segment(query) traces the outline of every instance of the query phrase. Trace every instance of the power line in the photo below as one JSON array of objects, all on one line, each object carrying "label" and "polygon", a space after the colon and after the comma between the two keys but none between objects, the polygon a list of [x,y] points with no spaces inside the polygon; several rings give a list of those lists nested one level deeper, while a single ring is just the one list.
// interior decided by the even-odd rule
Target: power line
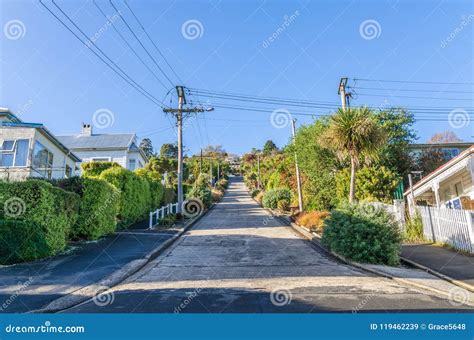
[{"label": "power line", "polygon": [[180,82],[182,86],[184,83],[178,75],[177,73],[172,66],[168,61],[164,54],[163,54],[150,36],[145,28],[132,9],[129,5],[126,0],[124,0],[124,2],[127,7],[130,11],[141,28],[152,44],[164,60],[173,73],[177,78]]},{"label": "power line", "polygon": [[[161,80],[157,75],[146,63],[139,55],[134,48],[126,39],[121,33],[115,26],[113,22],[108,18],[106,14],[100,7],[96,2],[96,0],[92,0],[94,4],[104,17],[107,20],[111,22],[111,25],[114,30],[125,43],[134,54],[141,62],[153,75],[158,82],[166,89],[167,89],[167,87]],[[117,14],[121,16],[121,12],[117,12],[119,13]]]},{"label": "power line", "polygon": [[[125,17],[120,16],[121,19],[130,31],[135,38],[139,43],[156,66],[170,83],[173,88],[175,85],[164,71],[159,65],[156,60],[150,53],[130,26],[124,18]],[[111,0],[109,0],[109,2],[114,9],[118,12],[118,10]]]},{"label": "power line", "polygon": [[377,79],[357,78],[353,78],[354,81],[358,81],[377,82],[398,83],[403,83],[424,84],[431,84],[452,85],[465,85],[474,86],[474,83],[470,82],[451,82],[431,81],[419,81],[399,80],[385,80]]},{"label": "power line", "polygon": [[442,90],[436,91],[424,89],[404,89],[384,88],[365,87],[351,86],[347,86],[347,88],[352,89],[372,90],[381,91],[392,91],[399,92],[397,91],[404,92],[428,92],[432,93],[433,92],[454,93],[474,94],[474,92],[470,91],[464,91],[446,90]]},{"label": "power line", "polygon": [[[143,88],[137,83],[125,72],[112,61],[112,63],[117,69],[110,65],[105,59],[94,50],[84,41],[60,18],[47,6],[40,0],[39,0],[40,4],[47,9],[48,12],[54,17],[71,33],[83,44],[91,51],[107,66],[118,75],[131,86],[137,90],[137,91],[155,104],[161,107],[166,106],[161,101],[156,98]],[[110,59],[106,54],[92,42],[91,42],[109,61]],[[57,5],[53,2],[54,5],[59,8]],[[120,70],[120,73],[116,70]]]},{"label": "power line", "polygon": [[441,97],[421,96],[412,96],[396,95],[392,95],[372,94],[360,93],[356,93],[356,95],[367,96],[391,98],[389,97],[398,98],[402,98],[423,99],[429,99],[440,100],[461,101],[474,101],[474,99],[470,98],[451,98]]}]

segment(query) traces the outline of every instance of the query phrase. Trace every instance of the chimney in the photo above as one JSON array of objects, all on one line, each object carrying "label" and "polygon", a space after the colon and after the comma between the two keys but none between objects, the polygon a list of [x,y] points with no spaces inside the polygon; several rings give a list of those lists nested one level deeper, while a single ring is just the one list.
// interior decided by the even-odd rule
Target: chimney
[{"label": "chimney", "polygon": [[92,126],[90,124],[82,123],[82,126],[81,135],[90,136],[92,135]]}]

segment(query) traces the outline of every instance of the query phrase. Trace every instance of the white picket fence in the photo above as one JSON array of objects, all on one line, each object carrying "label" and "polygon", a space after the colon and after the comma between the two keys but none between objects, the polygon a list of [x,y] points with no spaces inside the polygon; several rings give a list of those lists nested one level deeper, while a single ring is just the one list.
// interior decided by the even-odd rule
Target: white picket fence
[{"label": "white picket fence", "polygon": [[423,231],[425,238],[434,242],[442,242],[450,245],[457,249],[468,252],[474,253],[474,233],[473,224],[474,212],[467,210],[428,207],[426,206],[417,206],[417,209],[421,215],[423,223]]},{"label": "white picket fence", "polygon": [[149,229],[151,229],[157,224],[159,220],[164,218],[165,217],[170,214],[176,214],[177,212],[178,207],[178,203],[174,203],[174,204],[171,203],[169,204],[149,213]]},{"label": "white picket fence", "polygon": [[401,200],[395,200],[393,204],[389,204],[378,202],[370,202],[369,204],[385,210],[390,214],[391,214],[399,226],[401,231],[405,231],[405,205],[403,201]]}]

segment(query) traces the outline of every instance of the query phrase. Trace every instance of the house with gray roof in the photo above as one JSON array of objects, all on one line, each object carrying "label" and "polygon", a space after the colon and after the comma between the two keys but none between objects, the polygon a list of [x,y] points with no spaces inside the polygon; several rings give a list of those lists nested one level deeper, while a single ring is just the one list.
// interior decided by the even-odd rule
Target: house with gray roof
[{"label": "house with gray roof", "polygon": [[50,179],[55,178],[62,178],[74,176],[76,172],[76,164],[82,160],[69,149],[41,123],[29,123],[25,122],[6,108],[0,108],[0,179],[5,180],[22,180],[33,177],[41,177]]},{"label": "house with gray roof", "polygon": [[138,147],[136,134],[132,133],[102,134],[97,134],[93,133],[93,127],[89,124],[83,124],[81,134],[71,135],[56,136],[60,141],[82,159],[82,162],[107,161],[115,162],[127,169],[134,170],[143,167],[148,160],[143,151]]}]

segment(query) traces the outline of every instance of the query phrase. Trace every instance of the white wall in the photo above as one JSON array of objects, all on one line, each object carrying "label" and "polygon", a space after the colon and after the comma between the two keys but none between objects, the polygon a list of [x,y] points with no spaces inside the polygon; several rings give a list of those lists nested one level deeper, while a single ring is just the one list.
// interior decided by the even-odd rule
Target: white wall
[{"label": "white wall", "polygon": [[110,158],[110,161],[117,163],[123,167],[127,167],[127,149],[119,150],[83,150],[77,149],[73,150],[74,154],[78,156],[82,161],[84,163],[90,162],[94,158]]},{"label": "white wall", "polygon": [[[129,152],[127,155],[127,165],[127,169],[132,170],[139,169],[137,168],[142,168],[146,163],[145,159],[143,157],[140,153],[141,152]],[[131,160],[131,159],[135,160],[135,167],[134,169],[130,169],[129,164],[129,160]]]}]

